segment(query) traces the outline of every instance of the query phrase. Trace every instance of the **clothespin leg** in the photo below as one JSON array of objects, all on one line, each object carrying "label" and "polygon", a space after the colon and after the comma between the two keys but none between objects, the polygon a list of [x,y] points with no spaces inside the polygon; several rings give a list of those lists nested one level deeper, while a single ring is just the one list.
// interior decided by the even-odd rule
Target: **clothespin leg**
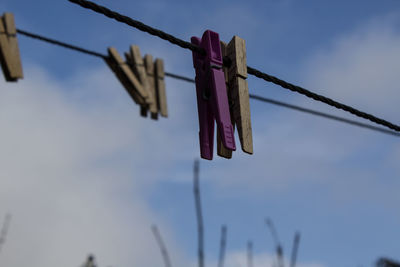
[{"label": "clothespin leg", "polygon": [[[204,94],[203,90],[204,86],[201,86],[201,88],[196,87],[197,100],[198,110],[199,126],[200,130],[199,131],[200,151],[201,157],[205,159],[212,160],[213,156],[214,136],[214,117],[212,113],[212,108],[204,98]],[[204,85],[204,81],[200,77],[196,75],[196,83],[199,84]]]},{"label": "clothespin leg", "polygon": [[[221,134],[217,127],[217,154],[221,157],[228,159],[232,158],[232,150],[227,149],[222,143],[221,138]],[[223,67],[224,76],[225,78],[225,82],[227,90],[228,100],[229,105],[231,105],[231,91],[229,86],[228,71],[227,67]],[[224,58],[227,54],[227,45],[225,42],[221,41],[220,43],[221,47],[222,57]],[[230,108],[231,117],[231,121],[234,131],[235,129],[235,124],[234,122],[233,115],[231,107]]]},{"label": "clothespin leg", "polygon": [[[213,156],[213,139],[214,123],[214,119],[212,115],[212,111],[208,104],[207,99],[204,99],[205,95],[205,79],[204,60],[204,56],[203,56],[196,52],[193,52],[193,65],[195,69],[196,74],[195,78],[196,86],[197,108],[198,110],[199,132],[200,154],[202,158],[212,160]],[[197,37],[192,37],[191,40],[192,43],[199,46],[201,42],[201,39]]]},{"label": "clothespin leg", "polygon": [[233,113],[234,119],[237,125],[239,138],[241,143],[242,150],[246,153],[253,154],[253,149],[252,128],[251,124],[249,96],[248,88],[248,84],[246,80],[240,77],[236,77],[233,82],[233,88],[232,93],[236,101],[233,108]]},{"label": "clothespin leg", "polygon": [[149,95],[151,95],[152,100],[153,100],[151,104],[149,104],[149,110],[151,114],[151,118],[155,120],[159,119],[158,118],[158,113],[156,95],[156,84],[154,72],[154,64],[152,56],[148,54],[146,54],[144,58],[144,63],[146,70],[148,81],[148,85]]},{"label": "clothespin leg", "polygon": [[155,64],[155,76],[156,88],[157,104],[158,110],[161,116],[164,117],[168,117],[167,103],[166,94],[165,83],[164,79],[165,75],[164,68],[164,64],[162,59],[156,59]]},{"label": "clothespin leg", "polygon": [[226,149],[222,143],[221,139],[221,135],[218,129],[217,130],[217,154],[221,157],[228,159],[232,158],[232,150]]},{"label": "clothespin leg", "polygon": [[220,104],[214,107],[215,117],[217,121],[218,129],[220,131],[222,144],[229,150],[236,150],[233,128],[230,116],[228,99],[226,89],[224,73],[220,70],[215,69],[211,69],[211,78],[213,81],[212,85],[218,84],[223,85],[220,90],[215,86],[213,86],[212,91],[213,97],[216,97],[216,102]]},{"label": "clothespin leg", "polygon": [[148,107],[143,105],[141,105],[140,108],[140,115],[143,117],[147,117],[148,109]]}]

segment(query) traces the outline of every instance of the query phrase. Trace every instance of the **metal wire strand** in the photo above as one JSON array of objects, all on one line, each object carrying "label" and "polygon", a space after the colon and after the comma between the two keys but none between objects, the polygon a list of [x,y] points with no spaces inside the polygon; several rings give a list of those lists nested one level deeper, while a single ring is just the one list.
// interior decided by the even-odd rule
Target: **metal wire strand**
[{"label": "metal wire strand", "polygon": [[253,75],[266,81],[271,82],[291,91],[299,93],[317,101],[319,101],[334,107],[348,112],[359,117],[369,120],[375,123],[389,128],[396,131],[400,131],[400,126],[391,123],[385,120],[379,118],[375,116],[359,110],[352,107],[333,100],[327,97],[312,92],[306,89],[296,85],[294,85],[278,78],[262,72],[256,69],[252,68],[248,66],[248,73]]},{"label": "metal wire strand", "polygon": [[177,79],[188,82],[193,83],[195,83],[195,80],[191,78],[186,77],[179,75],[167,72],[165,72],[165,76],[171,77],[172,78]]},{"label": "metal wire strand", "polygon": [[268,103],[290,109],[320,117],[348,124],[370,130],[376,131],[393,136],[400,137],[400,133],[387,129],[364,123],[333,115],[314,110],[294,105],[282,102],[273,99],[262,97],[257,95],[249,94],[250,98],[263,102]]},{"label": "metal wire strand", "polygon": [[67,48],[73,50],[90,55],[98,57],[105,59],[108,58],[107,56],[96,52],[92,51],[76,46],[59,41],[52,39],[39,35],[28,32],[18,29],[17,28],[17,33],[31,38],[43,41],[49,43]]},{"label": "metal wire strand", "polygon": [[85,8],[90,9],[98,13],[103,14],[108,17],[136,28],[142,31],[158,37],[168,41],[183,48],[192,50],[193,51],[201,53],[205,53],[204,49],[199,48],[199,47],[175,37],[173,35],[166,33],[162,31],[149,26],[139,21],[133,19],[127,16],[122,15],[107,8],[103,6],[97,5],[96,3],[88,1],[68,0],[71,2],[79,5]]},{"label": "metal wire strand", "polygon": [[[299,86],[294,85],[278,78],[248,66],[247,68],[248,73],[266,81],[281,86],[281,87],[306,96],[316,101],[322,102],[326,104],[350,113],[354,115],[371,121],[375,123],[389,128],[396,131],[400,132],[400,126],[394,124],[385,120],[336,101],[322,95],[317,94]],[[82,0],[68,0],[71,2],[80,5],[80,6],[102,14],[108,17],[131,26],[155,36],[168,41],[171,43],[192,51],[204,54],[205,53],[204,49],[162,31],[149,26],[143,23],[99,5],[90,1]]]}]

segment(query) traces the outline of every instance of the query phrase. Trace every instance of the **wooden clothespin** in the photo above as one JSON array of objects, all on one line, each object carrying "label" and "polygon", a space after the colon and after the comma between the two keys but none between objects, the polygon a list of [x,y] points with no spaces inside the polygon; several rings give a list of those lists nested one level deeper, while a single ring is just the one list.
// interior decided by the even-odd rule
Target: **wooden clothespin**
[{"label": "wooden clothespin", "polygon": [[147,117],[148,109],[149,109],[149,105],[153,104],[155,100],[153,96],[150,92],[150,87],[148,79],[146,70],[143,59],[141,56],[140,50],[138,46],[134,45],[133,44],[130,48],[130,53],[125,53],[125,56],[127,60],[128,64],[138,79],[141,84],[143,88],[147,93],[148,97],[148,101],[144,104],[140,105],[141,108],[140,112],[142,117]]},{"label": "wooden clothespin", "polygon": [[12,13],[4,13],[0,20],[0,61],[2,68],[6,81],[10,82],[14,82],[18,80],[23,78],[22,65],[20,57],[19,49],[18,45],[16,28],[14,20],[14,17]]},{"label": "wooden clothespin", "polygon": [[166,96],[165,83],[164,79],[165,75],[164,68],[164,63],[162,59],[156,59],[155,62],[155,78],[156,88],[157,104],[158,110],[161,116],[164,117],[168,117],[167,103]]},{"label": "wooden clothespin", "polygon": [[[154,72],[155,74],[154,67],[153,58],[150,54],[146,54],[144,58],[144,63],[146,70],[149,88],[148,94],[149,93],[152,97],[152,98],[156,100],[157,98],[156,88],[155,77]],[[158,118],[158,114],[157,101],[152,101],[154,102],[149,105],[149,109],[151,114],[151,118],[155,120],[159,119]]]},{"label": "wooden clothespin", "polygon": [[111,46],[108,50],[109,57],[105,60],[108,65],[113,71],[126,90],[135,102],[140,105],[146,105],[149,101],[149,96],[147,92],[137,78],[130,67],[123,60],[116,49]]},{"label": "wooden clothespin", "polygon": [[[131,68],[136,76],[137,76],[143,87],[148,93],[150,102],[145,105],[141,105],[141,114],[143,117],[147,117],[148,110],[151,110],[152,114],[152,118],[158,118],[154,113],[160,113],[162,117],[167,117],[167,106],[165,88],[164,75],[164,67],[163,60],[159,59],[156,59],[152,68],[151,65],[152,58],[150,55],[146,55],[145,59],[147,60],[145,65],[144,60],[141,56],[139,47],[133,44],[130,49],[130,53],[125,53],[128,64]],[[146,66],[149,66],[149,76],[148,74]],[[150,82],[154,79],[154,83]],[[153,83],[154,87],[152,88]]]},{"label": "wooden clothespin", "polygon": [[[253,154],[253,148],[252,131],[249,98],[249,92],[247,80],[247,69],[245,40],[235,35],[227,46],[223,41],[221,44],[223,56],[229,58],[231,62],[230,68],[224,67],[225,77],[227,83],[228,97],[230,105],[231,120],[233,125],[236,125],[238,132],[241,145],[243,151],[249,154]],[[224,147],[220,139],[217,139],[217,152],[220,157],[231,158],[232,156],[232,151]]]},{"label": "wooden clothespin", "polygon": [[162,60],[157,58],[154,63],[151,55],[145,55],[144,59],[141,56],[139,47],[135,45],[131,45],[129,53],[125,53],[126,63],[121,57],[115,48],[108,48],[109,57],[105,60],[109,67],[111,68],[132,98],[141,108],[140,112],[142,117],[147,117],[148,110],[150,111],[152,119],[157,120],[159,112],[164,117],[168,117],[164,77],[164,65]]}]

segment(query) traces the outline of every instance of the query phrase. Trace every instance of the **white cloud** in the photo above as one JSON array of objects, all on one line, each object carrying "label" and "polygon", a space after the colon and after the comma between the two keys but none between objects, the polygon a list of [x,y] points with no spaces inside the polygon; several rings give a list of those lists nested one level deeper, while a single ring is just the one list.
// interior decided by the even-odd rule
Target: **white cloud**
[{"label": "white cloud", "polygon": [[399,23],[398,16],[389,16],[387,17],[382,17],[372,21],[368,25],[358,29],[350,35],[343,36],[334,42],[331,47],[321,50],[310,61],[306,70],[307,83],[313,88],[317,88],[322,93],[352,105],[379,115],[393,120],[397,123],[397,101],[400,96],[398,88],[398,70],[400,67],[400,34],[395,26]]},{"label": "white cloud", "polygon": [[[89,253],[94,253],[100,266],[122,266],[137,265],[158,266],[162,263],[160,253],[149,228],[152,223],[157,223],[162,231],[175,265],[190,265],[194,261],[188,260],[176,242],[174,232],[165,220],[153,214],[144,197],[148,188],[161,179],[184,181],[183,170],[176,171],[175,164],[191,162],[198,152],[197,135],[197,119],[194,99],[187,101],[194,94],[190,91],[168,90],[171,115],[167,122],[162,119],[156,122],[140,118],[136,107],[109,70],[103,67],[82,74],[72,75],[70,80],[62,83],[49,77],[47,73],[38,67],[27,65],[25,69],[25,79],[15,84],[1,82],[0,101],[1,148],[0,157],[0,213],[11,211],[14,216],[8,239],[0,258],[1,264],[13,266],[78,266]],[[240,263],[241,253],[229,253],[226,261],[236,265]],[[255,263],[266,264],[271,260],[270,255],[256,255]],[[179,87],[183,85],[169,81],[168,87]],[[157,168],[148,168],[152,163],[157,164]],[[174,177],[165,177],[169,173]]]},{"label": "white cloud", "polygon": [[[153,213],[143,197],[147,184],[161,176],[168,164],[167,159],[157,168],[149,168],[149,161],[165,157],[165,152],[172,148],[160,137],[169,138],[168,132],[155,131],[156,123],[140,118],[131,101],[111,73],[104,68],[87,72],[87,77],[73,77],[69,83],[63,84],[48,77],[47,73],[35,66],[25,66],[25,79],[15,84],[0,82],[0,122],[1,128],[0,149],[0,215],[11,210],[13,217],[8,240],[0,256],[0,264],[7,266],[78,266],[90,252],[97,255],[100,266],[127,266],[138,265],[157,266],[161,264],[160,257],[148,257],[153,254],[160,255],[150,230],[150,224],[157,222],[163,226],[164,233],[177,258],[182,257],[174,244],[171,231],[167,224]],[[151,142],[161,150],[157,153],[153,150]]]},{"label": "white cloud", "polygon": [[[248,266],[247,259],[247,251],[233,251],[228,253],[227,253],[225,261],[223,266],[236,267],[244,267]],[[276,266],[276,256],[271,254],[265,253],[257,253],[253,255],[253,266]],[[324,265],[317,263],[312,262],[308,263],[303,263],[299,262],[295,265],[298,267],[323,267]],[[287,266],[290,259],[284,258],[285,265]],[[217,266],[216,262],[208,264],[212,266]]]}]

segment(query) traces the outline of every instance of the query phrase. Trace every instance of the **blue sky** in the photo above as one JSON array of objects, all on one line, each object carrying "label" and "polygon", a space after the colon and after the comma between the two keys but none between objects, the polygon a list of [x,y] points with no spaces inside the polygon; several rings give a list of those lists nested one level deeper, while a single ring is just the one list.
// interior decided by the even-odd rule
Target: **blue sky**
[{"label": "blue sky", "polygon": [[[199,157],[197,110],[193,84],[166,79],[170,118],[155,122],[141,118],[137,107],[102,60],[19,36],[25,79],[15,84],[0,81],[0,148],[0,216],[10,210],[14,215],[7,243],[0,255],[0,264],[7,266],[78,266],[90,251],[97,255],[99,266],[160,266],[162,262],[149,225],[157,223],[170,249],[174,266],[196,266],[196,229],[192,185],[193,160]],[[273,258],[273,243],[264,223],[266,216],[274,220],[287,257],[296,229],[302,233],[299,254],[299,267],[370,266],[380,256],[400,257],[397,242],[400,238],[398,204],[400,146],[397,138],[253,101],[251,105],[255,155],[249,156],[237,151],[232,160],[201,161],[201,183],[206,235],[206,257],[208,266],[216,266],[220,225],[228,224],[228,242],[227,267],[244,266],[246,242],[254,241],[255,266],[270,266]],[[246,40],[248,65],[398,123],[398,71],[400,67],[400,1],[298,1],[290,0],[213,2],[209,1],[118,1],[96,1],[105,6],[186,40],[209,29],[219,32],[221,39],[229,41],[235,33]],[[109,45],[123,52],[132,44],[139,45],[142,52],[165,59],[166,71],[194,77],[190,52],[65,1],[2,0],[0,10],[14,13],[18,28],[104,53]],[[350,118],[351,116],[249,76],[249,88],[252,93]]]}]

